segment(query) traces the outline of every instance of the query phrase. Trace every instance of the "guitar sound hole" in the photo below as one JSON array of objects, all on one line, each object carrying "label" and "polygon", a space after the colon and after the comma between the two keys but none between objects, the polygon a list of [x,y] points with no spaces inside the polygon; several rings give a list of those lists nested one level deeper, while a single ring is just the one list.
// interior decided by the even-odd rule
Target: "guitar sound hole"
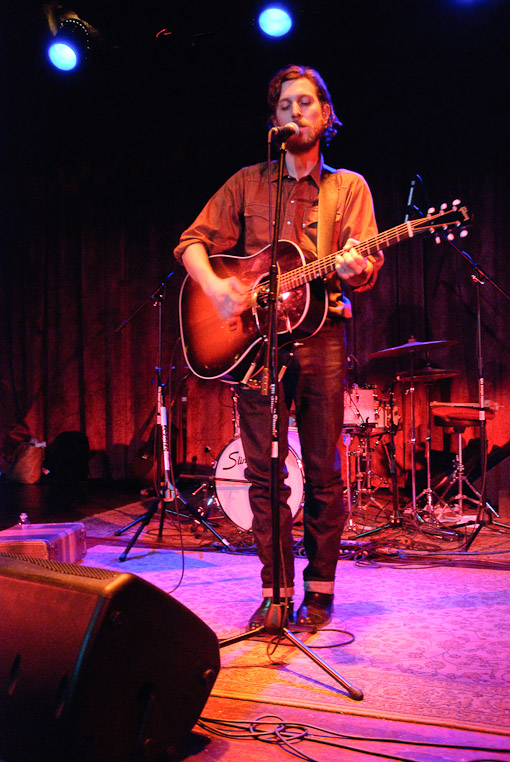
[{"label": "guitar sound hole", "polygon": [[259,283],[257,289],[256,298],[256,302],[257,306],[265,310],[269,309],[268,308],[269,292],[269,280],[264,280]]}]

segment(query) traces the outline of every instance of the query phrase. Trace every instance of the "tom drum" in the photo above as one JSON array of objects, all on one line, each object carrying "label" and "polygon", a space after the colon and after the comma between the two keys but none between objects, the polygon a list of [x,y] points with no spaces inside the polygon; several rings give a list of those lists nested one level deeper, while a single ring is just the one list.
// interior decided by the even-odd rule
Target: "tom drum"
[{"label": "tom drum", "polygon": [[387,413],[386,404],[378,398],[375,387],[367,387],[365,388],[354,385],[348,390],[344,392],[344,422],[343,427],[345,431],[368,427],[381,430],[385,428],[387,423]]}]

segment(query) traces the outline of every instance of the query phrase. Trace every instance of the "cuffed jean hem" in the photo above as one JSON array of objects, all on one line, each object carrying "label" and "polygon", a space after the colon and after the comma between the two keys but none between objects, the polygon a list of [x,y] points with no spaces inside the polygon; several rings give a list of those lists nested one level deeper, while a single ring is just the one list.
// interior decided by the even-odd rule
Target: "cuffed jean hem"
[{"label": "cuffed jean hem", "polygon": [[[286,588],[280,588],[280,597],[283,599],[290,599],[294,594],[294,587],[288,587]],[[262,597],[268,597],[272,598],[273,594],[273,591],[272,587],[262,587]]]},{"label": "cuffed jean hem", "polygon": [[312,581],[304,581],[304,588],[305,592],[315,592],[329,594],[334,594],[334,581],[329,582],[323,581]]}]

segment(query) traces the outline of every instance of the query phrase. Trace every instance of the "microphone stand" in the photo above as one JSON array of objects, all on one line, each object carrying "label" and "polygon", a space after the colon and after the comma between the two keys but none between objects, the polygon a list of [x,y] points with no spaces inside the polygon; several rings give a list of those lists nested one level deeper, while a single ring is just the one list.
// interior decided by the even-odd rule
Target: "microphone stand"
[{"label": "microphone stand", "polygon": [[486,431],[486,411],[485,384],[482,345],[481,310],[481,286],[489,282],[510,302],[510,296],[494,282],[470,256],[450,241],[454,249],[464,257],[471,265],[474,271],[471,277],[476,286],[477,308],[477,354],[479,409],[481,470],[482,486],[478,509],[475,521],[475,528],[462,549],[466,552],[470,547],[484,526],[493,525],[509,529],[510,526],[503,523],[494,521],[492,513],[493,509],[488,505],[486,496],[487,490],[486,478],[487,468],[488,446]]},{"label": "microphone stand", "polygon": [[[270,499],[272,515],[272,601],[265,615],[264,624],[245,633],[220,641],[220,648],[266,633],[272,636],[281,635],[285,637],[340,684],[354,700],[363,700],[363,692],[349,683],[295,636],[285,624],[286,604],[281,601],[280,588],[280,509],[279,505],[280,485],[278,393],[278,293],[279,289],[278,250],[281,210],[281,201],[286,149],[285,142],[281,142],[280,147],[275,213],[273,232],[271,265],[269,276],[268,311],[268,333],[264,367],[262,371],[261,394],[270,397],[271,423],[271,458],[270,481]],[[272,139],[273,129],[269,131],[268,142]]]},{"label": "microphone stand", "polygon": [[480,450],[482,486],[477,515],[475,521],[475,528],[461,550],[467,551],[470,547],[484,526],[492,525],[510,529],[509,525],[494,521],[492,514],[493,509],[488,506],[486,495],[487,490],[486,479],[488,447],[486,432],[486,412],[485,385],[482,343],[481,304],[481,286],[488,282],[503,296],[510,302],[510,297],[473,259],[468,253],[459,247],[449,238],[441,233],[440,238],[445,241],[461,256],[469,263],[473,270],[471,277],[476,286],[477,306],[477,313],[476,350],[478,374],[478,404],[480,435]]},{"label": "microphone stand", "polygon": [[157,435],[154,442],[160,441],[163,458],[163,472],[160,478],[160,462],[159,453],[156,459],[156,473],[155,477],[157,497],[153,501],[148,510],[125,526],[115,532],[115,536],[119,536],[137,524],[139,525],[135,533],[119,558],[122,562],[126,560],[128,554],[143,530],[149,524],[159,507],[161,508],[158,539],[162,540],[165,514],[165,503],[171,501],[176,505],[177,498],[185,506],[196,522],[201,524],[217,537],[223,545],[232,550],[230,543],[217,532],[203,517],[197,508],[182,498],[177,489],[171,481],[171,458],[167,408],[165,404],[165,390],[161,379],[162,361],[162,311],[166,288],[166,283],[174,273],[170,273],[157,289],[153,292],[115,329],[114,333],[120,332],[148,302],[158,307],[158,364],[156,368],[157,388]]}]

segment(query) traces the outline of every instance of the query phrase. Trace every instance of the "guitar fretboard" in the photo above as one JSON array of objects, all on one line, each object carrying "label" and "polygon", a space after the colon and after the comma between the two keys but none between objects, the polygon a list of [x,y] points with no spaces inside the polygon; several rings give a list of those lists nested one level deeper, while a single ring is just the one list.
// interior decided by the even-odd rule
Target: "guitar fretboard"
[{"label": "guitar fretboard", "polygon": [[[336,266],[336,257],[339,252],[335,252],[327,256],[311,262],[282,274],[280,280],[280,292],[285,292],[306,284],[317,278],[323,277],[333,272]],[[381,249],[389,247],[414,235],[414,226],[412,222],[406,222],[391,229],[358,243],[355,248],[364,257],[375,253]]]}]

